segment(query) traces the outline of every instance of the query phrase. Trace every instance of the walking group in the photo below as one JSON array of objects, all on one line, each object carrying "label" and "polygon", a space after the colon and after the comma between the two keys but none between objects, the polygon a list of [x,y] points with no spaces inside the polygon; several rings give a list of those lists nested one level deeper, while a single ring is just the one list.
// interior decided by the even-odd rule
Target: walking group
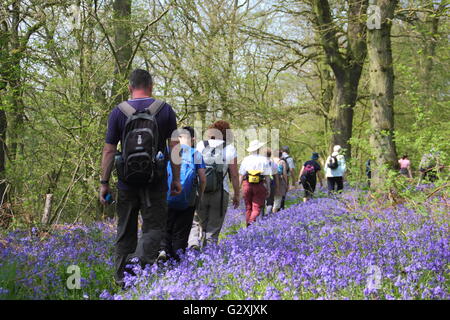
[{"label": "walking group", "polygon": [[[153,81],[151,75],[145,70],[137,69],[131,73],[129,81],[130,99],[121,103],[110,112],[101,167],[100,201],[107,205],[111,200],[109,181],[114,165],[118,175],[117,216],[117,234],[114,257],[116,283],[123,286],[125,272],[132,273],[131,262],[137,259],[142,267],[170,257],[176,260],[180,259],[179,253],[188,248],[200,249],[204,246],[217,243],[230,200],[235,208],[239,207],[241,190],[244,201],[246,223],[249,227],[259,216],[274,213],[284,208],[288,190],[298,182],[305,188],[305,200],[312,199],[318,179],[322,186],[321,166],[318,162],[319,154],[313,153],[311,159],[304,163],[296,180],[295,177],[295,163],[287,146],[273,151],[266,147],[265,143],[257,140],[250,141],[246,155],[239,166],[231,128],[228,122],[220,120],[211,124],[205,134],[206,139],[197,141],[195,130],[188,126],[177,129],[176,114],[169,104],[152,98]],[[333,153],[327,158],[325,171],[329,192],[342,191],[345,160],[340,146],[334,146]],[[138,238],[139,212],[142,218],[141,234]],[[116,150],[120,141],[121,151]]]}]

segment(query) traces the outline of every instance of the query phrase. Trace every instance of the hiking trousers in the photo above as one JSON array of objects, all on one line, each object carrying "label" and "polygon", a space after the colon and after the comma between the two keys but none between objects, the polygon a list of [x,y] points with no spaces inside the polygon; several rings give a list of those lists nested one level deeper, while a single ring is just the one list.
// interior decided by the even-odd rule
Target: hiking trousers
[{"label": "hiking trousers", "polygon": [[314,193],[316,188],[317,180],[315,176],[313,177],[305,178],[301,180],[302,185],[304,189],[305,194],[304,195],[305,198],[309,199],[313,198]]},{"label": "hiking trousers", "polygon": [[247,226],[255,222],[261,211],[261,208],[264,206],[266,197],[267,190],[263,183],[251,184],[246,179],[243,183],[243,196],[245,201],[246,211],[246,220]]},{"label": "hiking trousers", "polygon": [[221,199],[221,191],[219,190],[212,193],[204,193],[201,199],[197,209],[194,215],[194,218],[189,236],[188,247],[196,246],[200,248],[205,245],[218,242],[218,238],[222,227],[228,206],[229,196],[228,192],[223,189],[222,211],[220,207]]},{"label": "hiking trousers", "polygon": [[188,244],[188,240],[192,225],[194,216],[195,206],[192,206],[185,209],[178,209],[168,208],[168,216],[166,228],[165,235],[162,240],[161,245],[161,249],[166,251],[169,255],[179,261],[178,250],[184,251]]},{"label": "hiking trousers", "polygon": [[[166,225],[167,217],[167,209],[166,192],[156,191],[152,190],[152,186],[140,189],[124,190],[119,189],[117,203],[117,234],[115,244],[115,278],[118,283],[123,281],[125,267],[134,256],[138,258],[142,266],[154,263],[159,253],[160,245]],[[141,229],[142,234],[138,242],[138,215],[140,211],[143,223]]]},{"label": "hiking trousers", "polygon": [[266,200],[266,211],[265,213],[263,209],[262,211],[262,215],[267,214],[267,215],[272,213],[273,212],[275,195],[275,183],[271,184],[271,189],[269,197]]},{"label": "hiking trousers", "polygon": [[343,190],[343,177],[341,176],[337,177],[327,177],[327,182],[328,192],[331,193],[338,192],[341,190]]}]

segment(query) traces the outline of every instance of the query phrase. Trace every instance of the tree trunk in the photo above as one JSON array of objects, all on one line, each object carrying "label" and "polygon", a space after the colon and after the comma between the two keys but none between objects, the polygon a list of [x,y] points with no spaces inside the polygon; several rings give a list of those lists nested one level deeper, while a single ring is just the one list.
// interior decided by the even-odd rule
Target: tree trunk
[{"label": "tree trunk", "polygon": [[43,225],[47,225],[49,223],[51,215],[51,210],[52,204],[53,194],[46,194],[46,198],[45,202],[44,211],[41,221],[41,222]]},{"label": "tree trunk", "polygon": [[2,205],[3,199],[6,199],[5,190],[6,192],[6,167],[5,169],[6,163],[6,145],[5,141],[6,137],[7,122],[6,115],[5,111],[2,109],[0,109],[0,206]]},{"label": "tree trunk", "polygon": [[372,171],[372,187],[378,189],[382,186],[386,177],[386,170],[397,166],[397,157],[395,143],[393,139],[394,131],[394,117],[393,108],[394,96],[393,92],[394,84],[394,78],[392,61],[391,39],[390,35],[393,16],[395,8],[397,4],[397,0],[377,0],[375,4],[380,8],[381,24],[379,29],[372,28],[368,30],[367,44],[368,48],[369,64],[370,91],[372,107],[371,116],[371,129],[370,144],[373,152]]},{"label": "tree trunk", "polygon": [[126,87],[124,84],[129,72],[127,68],[132,55],[132,43],[133,35],[132,28],[130,23],[132,0],[114,0],[113,5],[114,14],[113,12],[114,44],[117,59],[115,69],[115,77],[112,90],[112,97],[115,105],[127,99],[128,95]]},{"label": "tree trunk", "polygon": [[332,131],[331,142],[334,145],[338,144],[345,149],[346,155],[349,159],[351,155],[351,146],[349,142],[352,135],[353,109],[356,103],[358,86],[367,50],[365,41],[366,37],[366,33],[362,15],[364,14],[367,6],[367,0],[348,0],[347,26],[347,47],[344,54],[341,49],[338,41],[340,30],[335,24],[331,13],[331,9],[328,0],[312,0],[311,4],[314,12],[316,25],[318,29],[322,47],[325,53],[327,62],[333,71],[335,78],[335,83],[332,103],[330,115],[330,127]]},{"label": "tree trunk", "polygon": [[339,145],[346,150],[345,152],[347,157],[350,158],[351,154],[351,146],[349,142],[352,136],[354,107],[356,102],[358,86],[361,72],[361,68],[353,68],[348,70],[341,75],[336,76],[335,85],[332,103],[332,114],[330,126],[332,130],[331,144],[335,145]]},{"label": "tree trunk", "polygon": [[2,198],[6,199],[5,193],[7,184],[4,180],[6,179],[6,153],[7,147],[6,143],[7,127],[7,115],[6,117],[4,94],[6,90],[7,85],[8,71],[8,67],[7,63],[9,59],[9,52],[8,48],[9,40],[9,29],[6,21],[2,21],[0,25],[0,95],[1,93],[0,100],[0,208],[2,205]]},{"label": "tree trunk", "polygon": [[8,77],[11,90],[11,103],[13,107],[12,114],[12,121],[10,127],[10,147],[9,149],[12,160],[15,159],[19,151],[23,149],[21,142],[19,137],[23,136],[24,110],[24,104],[22,96],[23,92],[22,81],[21,77],[22,71],[21,62],[23,57],[23,53],[21,41],[19,27],[21,21],[20,10],[20,0],[15,0],[12,5],[13,10],[12,15],[12,23],[10,40],[11,52],[9,63]]}]

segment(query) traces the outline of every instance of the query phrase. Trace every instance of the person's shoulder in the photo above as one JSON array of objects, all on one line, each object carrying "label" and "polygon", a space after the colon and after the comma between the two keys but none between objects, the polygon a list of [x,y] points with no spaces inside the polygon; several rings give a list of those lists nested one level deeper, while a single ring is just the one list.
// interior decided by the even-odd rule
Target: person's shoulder
[{"label": "person's shoulder", "polygon": [[110,111],[109,115],[109,119],[112,120],[116,120],[122,118],[120,117],[126,118],[126,115],[120,110],[118,106],[116,106]]},{"label": "person's shoulder", "polygon": [[172,105],[167,102],[163,100],[160,100],[164,103],[163,107],[168,109],[169,110],[174,111],[173,107],[172,106]]},{"label": "person's shoulder", "polygon": [[205,145],[203,140],[201,141],[199,141],[196,146],[196,150],[201,153],[205,148]]},{"label": "person's shoulder", "polygon": [[236,158],[237,156],[237,151],[233,144],[229,144],[224,147],[225,156],[228,158]]},{"label": "person's shoulder", "polygon": [[170,116],[174,116],[175,118],[176,114],[176,113],[172,106],[168,103],[164,101],[163,109],[165,109],[165,112]]},{"label": "person's shoulder", "polygon": [[235,146],[231,143],[229,145],[228,143],[225,147],[225,150],[229,150],[231,152],[236,152],[236,150]]}]

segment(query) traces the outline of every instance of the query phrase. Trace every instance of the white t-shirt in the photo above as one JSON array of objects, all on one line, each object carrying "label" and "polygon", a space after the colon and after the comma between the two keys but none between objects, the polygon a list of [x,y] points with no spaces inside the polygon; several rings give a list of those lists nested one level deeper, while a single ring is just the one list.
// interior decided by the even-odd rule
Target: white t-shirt
[{"label": "white t-shirt", "polygon": [[[228,165],[231,163],[233,163],[235,158],[237,158],[237,152],[235,148],[232,144],[230,144],[225,146],[223,150],[224,159],[224,176],[227,175]],[[224,140],[216,139],[210,139],[208,141],[210,147],[215,148],[224,144]],[[228,193],[230,193],[229,186],[229,176],[225,177],[223,182],[224,190]],[[201,141],[197,143],[196,150],[201,153],[202,153],[205,148],[204,142],[202,141]]]},{"label": "white t-shirt", "polygon": [[267,158],[267,157],[257,154],[251,154],[243,159],[243,160],[240,167],[239,172],[240,175],[245,175],[248,171],[253,170],[257,170],[262,172],[262,175],[269,176],[273,173],[273,169],[270,164]]},{"label": "white t-shirt", "polygon": [[269,162],[270,167],[271,165],[272,171],[272,176],[278,174],[278,166],[275,160],[274,159],[270,159]]}]

